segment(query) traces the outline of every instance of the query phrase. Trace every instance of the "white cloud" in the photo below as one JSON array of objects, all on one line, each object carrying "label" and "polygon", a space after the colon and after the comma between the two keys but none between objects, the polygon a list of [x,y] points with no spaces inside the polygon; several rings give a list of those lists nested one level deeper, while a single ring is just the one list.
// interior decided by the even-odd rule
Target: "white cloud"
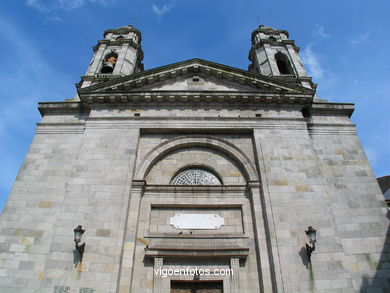
[{"label": "white cloud", "polygon": [[78,8],[83,6],[88,2],[93,3],[97,3],[103,5],[108,5],[113,0],[56,0],[52,1],[48,0],[28,0],[26,1],[27,5],[40,11],[40,12],[47,13],[55,11],[71,11]]},{"label": "white cloud", "polygon": [[309,75],[318,80],[322,78],[324,76],[325,72],[321,65],[318,57],[313,51],[311,48],[311,44],[305,48],[301,54],[301,57],[303,62],[308,70]]},{"label": "white cloud", "polygon": [[152,8],[154,13],[156,13],[159,17],[168,12],[172,9],[173,6],[172,3],[170,4],[165,4],[161,7],[157,6],[158,5],[153,5]]},{"label": "white cloud", "polygon": [[316,31],[314,31],[313,35],[316,36],[323,38],[329,38],[330,36],[329,34],[325,33],[325,31],[324,27],[320,26],[319,26]]},{"label": "white cloud", "polygon": [[370,32],[367,32],[360,34],[356,36],[356,37],[351,40],[351,44],[356,45],[360,44],[368,40],[369,36],[370,36]]}]

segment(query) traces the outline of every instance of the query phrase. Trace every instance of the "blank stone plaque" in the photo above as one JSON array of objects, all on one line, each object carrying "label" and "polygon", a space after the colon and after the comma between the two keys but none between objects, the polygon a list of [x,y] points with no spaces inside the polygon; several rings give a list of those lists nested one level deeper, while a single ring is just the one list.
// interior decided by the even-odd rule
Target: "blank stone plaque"
[{"label": "blank stone plaque", "polygon": [[224,218],[223,218],[216,214],[176,214],[175,216],[170,218],[170,225],[173,225],[177,229],[189,229],[194,230],[198,229],[199,230],[203,229],[203,230],[207,229],[218,230],[224,223]]}]

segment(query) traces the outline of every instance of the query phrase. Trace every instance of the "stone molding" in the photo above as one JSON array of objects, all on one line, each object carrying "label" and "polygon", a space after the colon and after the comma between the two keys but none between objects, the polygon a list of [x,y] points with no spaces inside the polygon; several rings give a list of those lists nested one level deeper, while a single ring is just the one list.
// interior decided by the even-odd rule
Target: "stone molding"
[{"label": "stone molding", "polygon": [[328,124],[314,123],[312,124],[308,124],[308,130],[310,135],[356,135],[357,133],[356,129],[354,124]]},{"label": "stone molding", "polygon": [[79,122],[76,122],[72,123],[38,123],[37,125],[36,134],[83,134],[85,130],[85,124],[84,122],[78,123]]},{"label": "stone molding", "polygon": [[128,34],[132,32],[136,33],[140,40],[141,42],[141,32],[136,28],[131,25],[127,25],[129,26],[124,26],[114,29],[109,29],[105,30],[103,35],[104,37],[109,33],[117,34],[120,35],[124,34]]},{"label": "stone molding", "polygon": [[310,115],[338,115],[347,116],[350,118],[354,110],[354,104],[350,103],[328,103],[314,102],[307,110]]},{"label": "stone molding", "polygon": [[93,49],[95,51],[98,49],[99,45],[104,44],[112,46],[120,46],[127,43],[128,44],[133,48],[136,49],[141,49],[141,45],[136,43],[131,39],[124,39],[120,41],[106,40],[99,40],[97,45],[94,46]]},{"label": "stone molding", "polygon": [[150,247],[145,247],[145,257],[150,258],[161,257],[168,258],[172,257],[177,258],[177,257],[194,258],[196,259],[201,258],[228,258],[235,257],[245,259],[249,254],[249,248],[245,247],[221,247],[219,246],[203,248],[197,247],[198,248],[176,247]]},{"label": "stone molding", "polygon": [[227,193],[231,193],[242,192],[246,190],[246,185],[198,185],[194,186],[178,185],[145,185],[145,191],[150,192],[157,192],[155,193],[161,192],[165,193],[166,192],[192,193],[197,192],[197,193],[206,192],[204,193],[212,192]]},{"label": "stone molding", "polygon": [[189,91],[149,92],[140,92],[96,93],[84,94],[80,96],[81,102],[88,104],[107,104],[118,104],[129,103],[140,104],[144,103],[148,104],[153,103],[176,104],[174,105],[197,103],[212,103],[232,105],[243,104],[294,104],[307,105],[312,102],[312,95],[301,95],[285,93],[282,93],[282,89],[279,88],[275,90],[281,93],[268,93],[236,92],[193,92]]},{"label": "stone molding", "polygon": [[270,35],[277,34],[285,34],[288,38],[289,36],[289,35],[288,31],[284,30],[281,30],[270,27],[269,26],[259,25],[260,26],[256,29],[252,31],[252,39],[254,35],[261,32],[267,34],[272,34]]}]

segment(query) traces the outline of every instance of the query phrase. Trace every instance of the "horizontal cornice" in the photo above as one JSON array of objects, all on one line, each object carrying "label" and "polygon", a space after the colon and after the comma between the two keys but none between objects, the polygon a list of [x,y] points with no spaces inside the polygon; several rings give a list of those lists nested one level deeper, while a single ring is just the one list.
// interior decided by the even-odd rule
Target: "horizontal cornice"
[{"label": "horizontal cornice", "polygon": [[248,103],[259,104],[269,104],[273,103],[278,104],[310,104],[314,97],[310,94],[303,94],[283,93],[281,90],[280,93],[264,93],[221,91],[196,91],[192,92],[188,91],[163,91],[133,92],[122,92],[118,91],[114,93],[91,93],[79,96],[83,104],[102,104],[106,103],[110,104],[137,103],[135,104],[144,103],[162,103],[171,105],[179,103],[183,104],[196,103],[225,103],[227,108],[232,104],[244,104]]},{"label": "horizontal cornice", "polygon": [[310,116],[315,115],[346,115],[350,118],[354,110],[354,104],[350,103],[331,103],[313,102],[311,106],[308,108],[308,112]]},{"label": "horizontal cornice", "polygon": [[141,45],[139,44],[133,43],[135,42],[131,39],[124,39],[119,41],[115,40],[99,40],[97,45],[96,45],[92,47],[95,52],[99,47],[99,46],[103,44],[113,46],[121,46],[124,44],[128,44],[135,49],[141,48]]}]

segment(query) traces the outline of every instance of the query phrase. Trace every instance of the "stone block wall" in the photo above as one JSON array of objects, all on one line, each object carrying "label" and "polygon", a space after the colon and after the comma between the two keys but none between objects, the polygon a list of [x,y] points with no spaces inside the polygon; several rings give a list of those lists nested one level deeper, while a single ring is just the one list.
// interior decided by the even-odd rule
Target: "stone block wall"
[{"label": "stone block wall", "polygon": [[[295,129],[287,129],[287,125],[280,125],[275,129],[269,130],[261,129],[255,130],[256,146],[262,180],[267,185],[262,187],[269,223],[273,223],[270,228],[278,290],[285,292],[370,292],[375,289],[382,293],[390,286],[388,277],[384,277],[388,272],[387,268],[389,247],[386,243],[386,235],[388,224],[385,216],[386,210],[380,191],[366,157],[357,137],[353,126],[344,115],[325,115],[321,117],[312,117],[310,127],[306,128],[305,124],[293,126]],[[317,244],[309,265],[304,245],[308,242],[304,231],[310,225],[317,229]]]},{"label": "stone block wall", "polygon": [[[61,222],[72,216],[66,207],[67,197],[68,179],[74,171],[75,162],[78,154],[73,151],[79,148],[81,141],[81,134],[66,134],[44,133],[36,135],[32,143],[14,184],[12,191],[1,217],[0,226],[2,237],[0,263],[3,273],[0,280],[0,286],[4,292],[35,292],[44,282],[46,268],[50,267],[47,257],[50,252],[60,242],[60,236],[56,233],[61,230]],[[71,229],[68,241],[72,246],[73,237]],[[47,274],[46,278],[56,277],[54,272]],[[73,257],[69,257],[70,265]]]},{"label": "stone block wall", "polygon": [[[227,284],[234,281],[233,291],[257,292],[262,285],[265,292],[365,292],[385,292],[388,288],[389,247],[385,236],[388,228],[383,197],[348,116],[339,114],[314,115],[309,119],[303,119],[300,111],[290,109],[270,110],[274,106],[245,110],[247,118],[234,117],[227,111],[215,125],[219,110],[214,109],[208,118],[198,119],[195,109],[188,110],[191,117],[176,119],[187,115],[179,109],[163,111],[151,108],[149,116],[164,111],[164,120],[133,118],[133,110],[111,111],[102,106],[84,120],[81,115],[49,115],[44,117],[20,171],[0,221],[0,289],[9,292],[31,292],[48,293],[65,291],[74,292],[93,290],[97,292],[127,292],[132,288],[138,292],[154,292],[159,281],[168,290],[167,281],[156,280],[153,274],[154,261],[145,257],[145,246],[150,245],[170,244],[197,245],[235,245],[249,248],[248,258],[237,265],[236,260],[219,260],[221,268],[235,265],[241,276],[236,280],[226,279]],[[201,240],[185,237],[179,240],[152,236],[156,232],[170,233],[169,216],[155,213],[159,208],[182,213],[192,212],[191,205],[225,217],[229,225],[220,230],[225,234],[243,232],[243,237],[209,238]],[[192,164],[209,165],[231,189],[200,190],[192,193],[183,189],[159,189],[158,185],[167,185],[177,170]],[[73,229],[80,224],[85,228],[86,247],[82,266],[75,267],[73,251]],[[318,241],[309,266],[304,246],[307,241],[304,231],[310,225],[317,229]],[[239,165],[222,151],[222,141],[231,151],[243,152],[244,165]],[[172,144],[170,151],[152,162],[150,156],[164,144]],[[167,260],[162,263],[168,268],[182,267],[183,263]],[[212,259],[198,264],[213,267]],[[261,110],[265,117],[249,117]],[[214,148],[204,146],[213,139]],[[174,143],[178,141],[183,144],[175,150]],[[228,209],[237,209],[230,216]],[[198,145],[194,144],[197,138],[202,142]]]},{"label": "stone block wall", "polygon": [[326,231],[326,239],[335,239],[339,246],[337,251],[333,250],[334,254],[319,256],[318,265],[322,266],[324,262],[334,259],[332,265],[328,267],[334,272],[342,272],[339,282],[353,289],[354,292],[390,292],[390,272],[388,268],[390,263],[390,246],[386,235],[390,223],[386,220],[387,209],[383,196],[364,152],[356,135],[352,133],[348,134],[342,134],[335,132],[321,133],[314,131],[312,138],[314,150],[318,159],[323,179],[328,188],[329,207],[334,223],[334,227]]},{"label": "stone block wall", "polygon": [[[119,131],[108,129],[95,129],[77,125],[64,116],[61,122],[69,122],[67,126],[55,124],[49,126],[45,124],[38,126],[37,133],[23,164],[1,218],[2,249],[0,256],[0,265],[3,273],[0,279],[0,288],[5,292],[52,292],[69,287],[70,292],[79,292],[79,289],[93,289],[97,292],[116,292],[117,276],[120,259],[129,192],[135,157],[139,130]],[[86,243],[83,265],[75,268],[74,255],[73,229],[80,224],[86,229],[83,239]],[[62,119],[58,117],[56,123]]]}]

